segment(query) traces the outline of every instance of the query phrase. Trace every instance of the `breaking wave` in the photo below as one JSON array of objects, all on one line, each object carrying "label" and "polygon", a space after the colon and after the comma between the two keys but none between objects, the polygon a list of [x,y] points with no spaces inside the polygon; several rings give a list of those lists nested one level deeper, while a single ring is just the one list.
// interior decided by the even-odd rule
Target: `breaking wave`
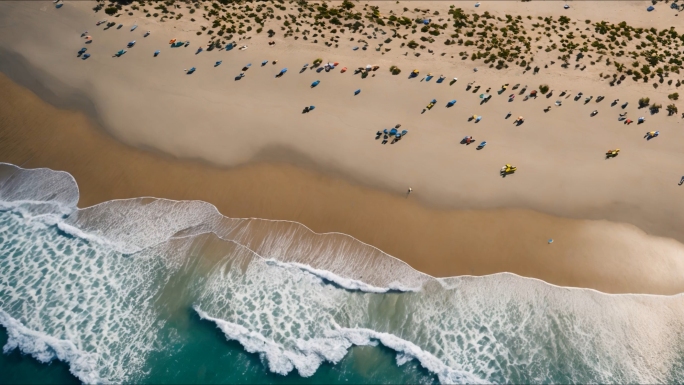
[{"label": "breaking wave", "polygon": [[70,174],[45,169],[29,170],[0,163],[0,322],[10,336],[3,352],[18,349],[43,363],[55,359],[67,362],[72,373],[85,383],[147,382],[151,355],[168,348],[168,325],[189,309],[219,328],[226,339],[239,342],[247,352],[257,354],[269,372],[286,375],[296,371],[302,378],[314,375],[323,363],[339,364],[354,346],[383,346],[395,352],[398,367],[414,360],[443,383],[626,383],[681,382],[684,378],[681,353],[684,307],[682,296],[608,295],[591,290],[561,288],[510,274],[437,279],[416,271],[404,263],[343,233],[317,234],[297,222],[226,218],[207,202],[143,198],[111,201],[78,210],[78,187]]}]

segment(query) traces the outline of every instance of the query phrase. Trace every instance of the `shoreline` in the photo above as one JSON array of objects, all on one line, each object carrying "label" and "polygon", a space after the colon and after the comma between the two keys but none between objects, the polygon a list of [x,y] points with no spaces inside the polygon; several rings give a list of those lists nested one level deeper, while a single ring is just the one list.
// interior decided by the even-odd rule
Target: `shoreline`
[{"label": "shoreline", "polygon": [[[585,287],[608,293],[676,294],[684,291],[679,275],[684,268],[677,259],[684,247],[674,240],[650,236],[631,225],[601,221],[572,220],[524,210],[512,209],[457,211],[428,208],[418,202],[289,165],[259,163],[224,170],[198,161],[175,159],[126,146],[109,137],[81,114],[57,109],[40,100],[36,95],[0,76],[0,88],[7,90],[7,99],[0,109],[1,160],[27,168],[46,167],[71,173],[79,184],[81,193],[79,207],[85,207],[108,200],[148,196],[180,200],[203,200],[216,206],[222,214],[233,218],[248,217],[296,221],[318,233],[341,232],[380,249],[402,260],[418,270],[434,276],[483,275],[504,272],[535,278],[560,286]],[[545,241],[550,237],[556,239],[550,246]],[[645,259],[651,262],[645,266],[640,263]]]}]

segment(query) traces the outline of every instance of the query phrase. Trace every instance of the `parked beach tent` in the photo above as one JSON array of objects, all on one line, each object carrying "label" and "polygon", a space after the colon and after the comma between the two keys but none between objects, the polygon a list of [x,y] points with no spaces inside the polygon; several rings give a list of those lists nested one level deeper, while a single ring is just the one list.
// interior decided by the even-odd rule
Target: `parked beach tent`
[{"label": "parked beach tent", "polygon": [[320,82],[320,80],[315,80],[317,81],[314,81],[311,85],[312,88],[317,86]]}]

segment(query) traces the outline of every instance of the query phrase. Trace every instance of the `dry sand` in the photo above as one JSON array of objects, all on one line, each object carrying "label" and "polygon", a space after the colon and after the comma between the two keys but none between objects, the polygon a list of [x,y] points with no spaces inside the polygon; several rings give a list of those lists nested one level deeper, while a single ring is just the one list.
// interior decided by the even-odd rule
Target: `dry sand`
[{"label": "dry sand", "polygon": [[[352,51],[348,41],[337,50],[282,40],[272,49],[262,35],[246,41],[250,49],[194,53],[202,39],[192,31],[141,18],[136,32],[129,32],[130,17],[121,17],[126,27],[104,31],[93,24],[103,16],[93,14],[88,3],[70,2],[57,12],[49,3],[0,2],[0,71],[54,105],[84,111],[117,139],[129,145],[202,162],[177,160],[125,147],[92,128],[83,117],[50,109],[4,80],[1,89],[24,95],[21,99],[3,91],[4,99],[26,106],[3,105],[2,160],[29,167],[48,167],[70,171],[82,185],[82,206],[114,198],[148,195],[177,199],[200,199],[216,204],[225,215],[297,220],[320,232],[345,232],[404,260],[421,271],[440,276],[508,271],[562,285],[590,287],[609,292],[681,293],[684,264],[682,246],[676,241],[649,236],[640,231],[684,241],[684,205],[677,182],[684,171],[680,118],[647,115],[647,124],[626,126],[617,121],[618,108],[608,106],[615,97],[630,102],[629,118],[648,114],[636,109],[636,100],[647,92],[654,99],[663,97],[668,90],[652,91],[646,84],[612,89],[593,72],[544,72],[536,76],[515,70],[472,72],[472,64],[431,57],[404,57],[401,51],[382,56],[372,51]],[[508,93],[495,94],[502,83],[536,86],[545,82],[556,91],[554,98],[507,102]],[[606,98],[602,103],[585,104],[563,97],[563,106],[542,113],[564,88]],[[383,145],[373,138],[376,131],[398,123],[411,132],[399,143]],[[298,70],[318,56],[351,69],[346,74]],[[473,81],[492,88],[493,99],[485,105],[464,86]],[[444,84],[406,79],[412,68],[448,77]],[[87,28],[94,39],[87,62],[74,55],[83,44],[80,34]],[[351,74],[354,68],[370,63],[383,67],[365,80]],[[490,143],[483,151],[457,144],[465,134]],[[505,162],[519,166],[516,174],[502,179],[497,172]],[[190,48],[168,49],[170,38],[191,39]],[[111,56],[135,38],[137,45],[119,59]],[[509,112],[527,118],[521,127],[503,118]],[[622,151],[618,159],[604,160],[604,151],[618,146]],[[638,21],[638,13],[625,7],[617,16]],[[643,133],[657,128],[662,135],[646,143]],[[233,81],[243,65],[253,63],[243,80]],[[557,218],[529,210],[570,218],[608,220],[627,224]],[[431,98],[439,99],[435,109],[420,113]],[[404,70],[395,77],[386,71],[394,63]],[[466,121],[473,113],[484,117],[478,124]],[[279,80],[273,77],[284,66],[290,71]],[[314,104],[317,110],[302,115],[302,107]],[[261,60],[276,60],[279,64],[260,67]],[[217,166],[239,166],[229,170],[204,165],[204,161]],[[443,107],[451,99],[459,100],[452,109]],[[199,69],[190,76],[182,71],[193,66]],[[546,4],[533,12],[552,12]],[[322,84],[311,90],[310,83],[319,78]],[[408,199],[404,195],[409,185],[414,191]],[[460,79],[452,86],[447,85],[452,76]],[[151,37],[141,37],[145,30],[153,30]],[[163,50],[158,58],[151,56],[155,49]],[[26,108],[32,113],[16,114]]]},{"label": "dry sand", "polygon": [[[106,200],[144,196],[202,200],[215,204],[222,213],[231,217],[252,217],[291,220],[303,223],[318,232],[343,232],[351,235],[407,262],[416,269],[435,276],[478,275],[506,272],[537,278],[559,285],[595,288],[604,292],[675,294],[684,290],[682,253],[684,249],[677,241],[647,235],[633,226],[608,222],[565,219],[520,209],[450,211],[427,208],[411,199],[366,188],[340,179],[282,164],[259,163],[227,170],[192,161],[183,161],[126,146],[110,138],[95,127],[81,114],[59,110],[42,102],[38,97],[1,76],[0,88],[4,90],[0,111],[0,160],[29,168],[44,167],[69,171],[79,183],[81,194],[79,206],[86,207]],[[550,236],[556,240],[550,246],[545,242]]]}]

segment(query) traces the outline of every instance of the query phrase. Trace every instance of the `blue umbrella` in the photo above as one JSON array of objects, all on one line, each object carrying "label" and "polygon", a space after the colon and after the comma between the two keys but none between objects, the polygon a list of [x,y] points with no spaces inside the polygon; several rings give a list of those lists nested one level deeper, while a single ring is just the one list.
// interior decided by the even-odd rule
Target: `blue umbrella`
[{"label": "blue umbrella", "polygon": [[361,91],[362,90],[358,89],[354,92],[354,95],[358,95]]},{"label": "blue umbrella", "polygon": [[155,57],[159,55],[160,51],[158,50],[154,52],[154,55]]},{"label": "blue umbrella", "polygon": [[268,60],[263,60],[265,61],[262,61],[261,65],[264,66],[268,63]]},{"label": "blue umbrella", "polygon": [[320,82],[320,80],[315,80],[317,81],[314,81],[311,85],[312,88],[317,86]]},{"label": "blue umbrella", "polygon": [[250,63],[245,66],[246,67],[251,67],[251,63]]},{"label": "blue umbrella", "polygon": [[220,65],[222,62],[223,61],[218,61],[215,63],[215,67]]},{"label": "blue umbrella", "polygon": [[286,73],[288,69],[286,68],[283,69],[279,72],[282,74]]}]

